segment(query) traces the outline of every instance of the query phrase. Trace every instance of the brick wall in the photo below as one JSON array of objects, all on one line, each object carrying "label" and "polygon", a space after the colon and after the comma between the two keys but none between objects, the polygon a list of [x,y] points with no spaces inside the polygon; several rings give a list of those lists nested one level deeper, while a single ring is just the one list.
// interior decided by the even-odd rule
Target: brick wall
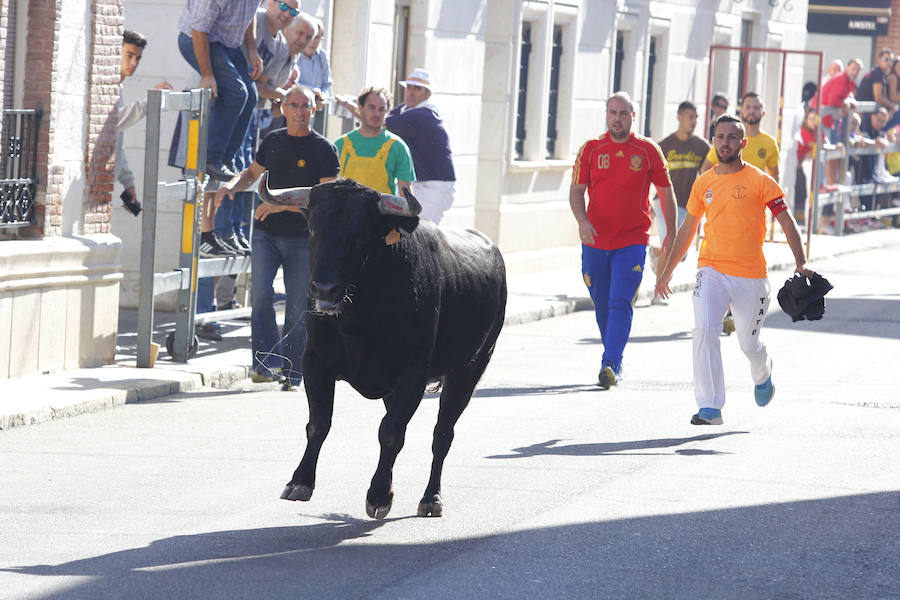
[{"label": "brick wall", "polygon": [[89,127],[86,154],[86,186],[83,210],[83,229],[85,234],[110,233],[110,206],[114,182],[115,143],[117,115],[116,107],[119,95],[118,87],[124,13],[122,0],[93,0],[93,32],[91,48],[92,61],[89,76],[89,90],[88,109]]},{"label": "brick wall", "polygon": [[[12,77],[14,72],[15,22],[15,0],[0,0],[0,98],[2,98],[2,108],[11,108]],[[9,7],[12,1],[13,6]]]},{"label": "brick wall", "polygon": [[61,233],[63,190],[62,172],[50,172],[48,161],[51,149],[52,127],[50,111],[52,94],[56,91],[55,58],[58,48],[58,38],[61,4],[53,0],[30,0],[28,9],[29,35],[26,54],[25,70],[28,75],[28,84],[24,88],[23,108],[42,108],[44,112],[38,138],[36,176],[38,180],[35,202],[35,226],[20,231],[24,237],[57,236]]},{"label": "brick wall", "polygon": [[895,54],[900,53],[900,0],[892,0],[891,7],[891,15],[888,26],[888,32],[886,36],[877,36],[876,42],[875,53],[880,52],[881,49],[885,47],[891,48]]}]

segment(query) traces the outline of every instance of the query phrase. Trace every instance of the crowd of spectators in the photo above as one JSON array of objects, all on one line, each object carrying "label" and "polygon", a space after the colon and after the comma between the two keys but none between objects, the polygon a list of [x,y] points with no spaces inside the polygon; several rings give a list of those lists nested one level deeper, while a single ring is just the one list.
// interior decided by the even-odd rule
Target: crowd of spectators
[{"label": "crowd of spectators", "polygon": [[[405,101],[392,110],[392,96],[381,86],[368,86],[356,101],[334,97],[329,57],[324,48],[325,28],[320,19],[301,10],[299,0],[188,0],[178,20],[178,49],[194,73],[185,83],[185,89],[210,88],[213,100],[208,118],[207,159],[203,170],[207,184],[202,211],[199,254],[202,258],[253,255],[254,231],[261,221],[253,216],[259,200],[252,190],[216,195],[217,186],[233,186],[242,173],[255,165],[256,152],[265,137],[287,127],[283,106],[290,91],[300,86],[313,95],[311,131],[323,136],[327,111],[356,120],[360,127],[334,140],[342,157],[340,177],[368,177],[382,189],[398,193],[411,187],[427,209],[422,216],[438,223],[453,201],[454,172],[449,140],[436,107],[429,101],[433,89],[430,72],[415,68],[401,85],[407,90]],[[198,285],[198,313],[239,307],[235,297],[235,276],[202,279]],[[170,148],[169,165],[184,169],[186,163],[189,114],[180,114]],[[134,71],[146,40],[130,31],[123,47],[122,80]],[[123,150],[120,146],[121,169],[126,209],[140,210]],[[221,339],[219,324],[208,322],[197,329],[198,336],[213,340]],[[415,187],[417,171],[427,177]],[[119,126],[123,129],[135,121],[131,117]],[[134,113],[123,106],[122,114]],[[142,45],[135,49],[136,38]]]},{"label": "crowd of spectators", "polygon": [[[859,58],[849,59],[845,68],[841,60],[834,60],[829,66],[821,87],[805,106],[804,119],[796,133],[798,166],[795,190],[795,211],[802,211],[809,186],[808,179],[817,137],[816,111],[823,110],[824,150],[851,148],[875,148],[881,151],[895,143],[895,130],[900,122],[900,62],[889,47],[879,51],[875,66],[860,78],[865,63]],[[820,181],[819,193],[843,192],[841,205],[825,204],[819,230],[832,231],[835,225],[834,210],[845,211],[844,226],[848,232],[896,225],[896,216],[880,218],[853,218],[853,212],[866,212],[900,205],[897,193],[849,194],[847,186],[862,184],[892,184],[899,181],[893,173],[900,171],[900,161],[894,161],[894,155],[881,153],[856,155],[851,151],[847,160],[848,170],[840,172],[841,159],[833,157],[827,161],[824,176]],[[875,111],[860,111],[858,104],[862,102],[875,102]]]}]

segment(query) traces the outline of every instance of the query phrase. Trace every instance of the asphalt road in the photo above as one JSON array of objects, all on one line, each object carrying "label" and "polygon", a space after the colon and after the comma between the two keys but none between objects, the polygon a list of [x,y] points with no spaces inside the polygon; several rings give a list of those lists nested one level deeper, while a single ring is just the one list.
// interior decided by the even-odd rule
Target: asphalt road
[{"label": "asphalt road", "polygon": [[[377,427],[384,408],[339,385],[333,429],[321,455],[316,493],[308,504],[278,500],[304,448],[305,395],[301,393],[205,391],[0,433],[0,598],[900,598],[900,402],[896,374],[900,368],[900,268],[895,247],[837,258],[815,266],[834,283],[824,321],[794,323],[776,308],[762,331],[774,360],[775,399],[763,410],[754,405],[748,367],[733,338],[722,338],[728,394],[722,427],[690,426],[694,405],[691,386],[690,293],[677,294],[666,306],[639,306],[626,358],[627,379],[607,392],[593,386],[602,353],[591,312],[506,328],[492,363],[458,428],[444,473],[444,517],[415,518],[416,507],[427,480],[437,401],[427,397],[412,422],[394,473],[395,505],[385,521],[365,517],[365,493],[377,460]],[[773,295],[788,273],[773,273]]]}]

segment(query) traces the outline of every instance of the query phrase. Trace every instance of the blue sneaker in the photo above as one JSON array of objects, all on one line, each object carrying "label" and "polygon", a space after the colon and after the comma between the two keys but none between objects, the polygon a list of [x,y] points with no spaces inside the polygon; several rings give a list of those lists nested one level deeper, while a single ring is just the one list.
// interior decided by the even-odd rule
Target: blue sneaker
[{"label": "blue sneaker", "polygon": [[691,424],[698,425],[720,425],[724,423],[721,415],[721,410],[712,408],[701,408],[698,413],[692,416],[691,420]]},{"label": "blue sneaker", "polygon": [[755,386],[754,392],[757,405],[764,408],[771,400],[774,394],[775,389],[770,376],[765,382]]}]

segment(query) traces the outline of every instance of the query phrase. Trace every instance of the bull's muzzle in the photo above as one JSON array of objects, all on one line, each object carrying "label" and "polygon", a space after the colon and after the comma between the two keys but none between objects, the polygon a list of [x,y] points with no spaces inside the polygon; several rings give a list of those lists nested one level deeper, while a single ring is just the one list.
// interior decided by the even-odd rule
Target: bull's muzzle
[{"label": "bull's muzzle", "polygon": [[336,315],[341,312],[342,302],[344,295],[344,289],[340,284],[327,282],[319,282],[314,280],[309,283],[309,295],[314,303],[314,310],[319,313],[331,315]]}]

